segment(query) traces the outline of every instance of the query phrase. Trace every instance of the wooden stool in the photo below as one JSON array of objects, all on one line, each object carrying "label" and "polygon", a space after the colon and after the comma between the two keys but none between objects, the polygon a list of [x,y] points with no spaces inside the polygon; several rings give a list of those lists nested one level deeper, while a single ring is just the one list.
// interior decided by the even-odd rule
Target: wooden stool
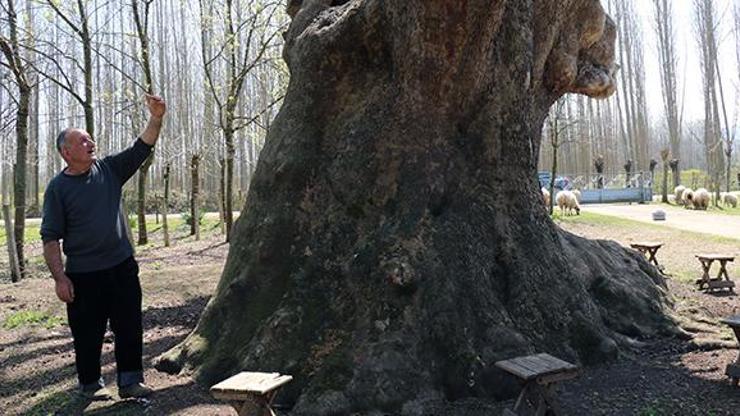
[{"label": "wooden stool", "polygon": [[271,407],[272,403],[280,387],[292,380],[292,376],[275,373],[247,372],[241,372],[211,387],[210,392],[214,398],[227,401],[236,409],[239,416],[276,416]]},{"label": "wooden stool", "polygon": [[[703,276],[695,281],[700,291],[704,285],[709,292],[714,289],[727,288],[732,292],[735,285],[733,281],[730,278],[726,269],[726,263],[734,261],[734,256],[711,254],[695,255],[702,265],[703,271]],[[709,274],[711,266],[714,261],[718,261],[720,265],[720,269],[716,278],[712,278]]]},{"label": "wooden stool", "polygon": [[658,250],[662,247],[663,243],[653,242],[636,242],[630,244],[630,247],[634,249],[639,251],[647,257],[649,263],[655,265],[658,269],[662,271],[662,268],[657,261],[656,256]]},{"label": "wooden stool", "polygon": [[544,415],[549,411],[557,416],[562,414],[554,396],[553,389],[556,382],[572,379],[579,375],[580,369],[574,365],[545,353],[515,358],[496,362],[496,366],[524,381],[524,386],[515,403],[513,410],[505,410],[503,415],[521,416],[526,414],[526,407],[530,408],[536,416]]},{"label": "wooden stool", "polygon": [[[727,365],[725,374],[730,377],[731,383],[732,385],[737,386],[740,379],[740,352],[737,358],[734,363],[731,363]],[[740,343],[740,315],[736,315],[720,320],[732,328],[739,343]]]}]

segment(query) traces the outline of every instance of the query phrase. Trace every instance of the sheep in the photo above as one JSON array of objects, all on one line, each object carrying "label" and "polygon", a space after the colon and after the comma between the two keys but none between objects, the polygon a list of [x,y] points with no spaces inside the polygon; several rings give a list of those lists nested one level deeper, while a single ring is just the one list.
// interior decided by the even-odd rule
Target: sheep
[{"label": "sheep", "polygon": [[736,208],[738,204],[738,199],[736,195],[729,193],[727,193],[723,196],[722,201],[725,206],[731,205],[734,208]]},{"label": "sheep", "polygon": [[581,191],[577,189],[575,190],[572,191],[572,192],[576,198],[577,202],[581,203]]},{"label": "sheep", "polygon": [[542,186],[541,191],[545,204],[545,205],[549,210],[549,206],[551,205],[551,196],[549,191],[544,187],[543,188]]},{"label": "sheep", "polygon": [[674,199],[676,204],[679,205],[684,205],[683,193],[687,188],[682,185],[679,185],[675,187],[674,192]]},{"label": "sheep", "polygon": [[577,200],[575,195],[570,191],[564,190],[557,193],[556,197],[556,201],[563,215],[572,214],[572,211],[575,210],[577,216],[580,214],[580,207]]},{"label": "sheep", "polygon": [[708,206],[711,199],[710,193],[704,188],[699,188],[693,193],[692,198],[692,203],[695,210],[707,210]]},{"label": "sheep", "polygon": [[685,188],[685,189],[682,193],[682,203],[686,208],[690,208],[692,203],[692,199],[694,194],[694,191],[690,188]]}]

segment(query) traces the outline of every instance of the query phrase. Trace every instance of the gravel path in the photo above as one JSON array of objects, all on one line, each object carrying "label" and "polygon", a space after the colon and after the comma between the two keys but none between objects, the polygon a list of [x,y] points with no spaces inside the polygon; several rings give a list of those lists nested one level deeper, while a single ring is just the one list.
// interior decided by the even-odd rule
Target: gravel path
[{"label": "gravel path", "polygon": [[[740,217],[736,216],[703,211],[696,211],[663,204],[634,204],[630,205],[620,204],[587,204],[582,207],[582,211],[607,215],[684,230],[709,234],[736,239],[740,239]],[[663,210],[666,214],[666,221],[652,221],[652,213],[657,210]]]}]

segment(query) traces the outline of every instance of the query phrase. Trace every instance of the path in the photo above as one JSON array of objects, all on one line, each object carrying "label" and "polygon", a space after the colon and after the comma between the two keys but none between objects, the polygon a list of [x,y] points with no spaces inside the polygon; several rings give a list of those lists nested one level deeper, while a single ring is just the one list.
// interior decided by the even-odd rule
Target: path
[{"label": "path", "polygon": [[[619,217],[627,219],[690,231],[716,235],[740,240],[740,216],[720,214],[704,211],[697,211],[661,204],[583,204],[582,211]],[[666,221],[652,221],[652,212],[659,209],[666,212]]]}]

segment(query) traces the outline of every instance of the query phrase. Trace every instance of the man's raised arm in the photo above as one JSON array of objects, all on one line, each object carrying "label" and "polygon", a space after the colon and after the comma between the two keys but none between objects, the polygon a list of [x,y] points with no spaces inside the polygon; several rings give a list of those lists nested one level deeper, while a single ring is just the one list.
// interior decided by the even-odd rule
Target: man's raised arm
[{"label": "man's raised arm", "polygon": [[151,146],[155,145],[160,133],[163,118],[166,111],[166,102],[160,97],[146,94],[146,101],[150,114],[149,122],[140,137],[146,143]]}]

